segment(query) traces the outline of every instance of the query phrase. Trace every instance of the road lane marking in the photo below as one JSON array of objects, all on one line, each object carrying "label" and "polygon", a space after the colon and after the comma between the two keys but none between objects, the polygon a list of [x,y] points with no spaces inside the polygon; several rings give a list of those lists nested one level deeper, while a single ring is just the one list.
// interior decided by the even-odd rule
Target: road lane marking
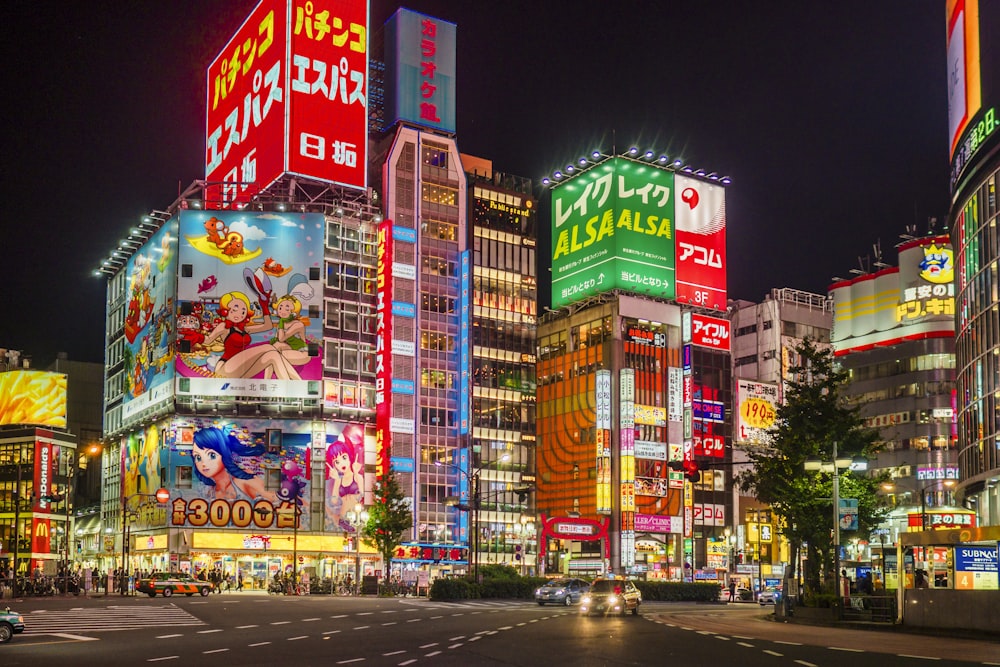
[{"label": "road lane marking", "polygon": [[404,650],[396,650],[398,651],[389,652],[381,654],[385,657],[401,654],[406,653],[406,651]]},{"label": "road lane marking", "polygon": [[154,638],[161,639],[174,638],[181,637],[184,635],[182,634],[170,634],[166,635],[157,636]]},{"label": "road lane marking", "polygon": [[468,639],[468,642],[472,642],[480,640],[483,637],[479,636],[475,636]]},{"label": "road lane marking", "polygon": [[513,629],[513,626],[502,626],[498,628],[498,630],[503,631]]},{"label": "road lane marking", "polygon": [[353,630],[360,630],[367,629],[371,626],[366,625],[364,626],[358,626],[353,628]]},{"label": "road lane marking", "polygon": [[224,630],[220,629],[211,629],[207,630],[197,631],[198,634],[206,634],[222,632]]},{"label": "road lane marking", "polygon": [[418,648],[421,649],[425,649],[433,647],[438,645],[437,641],[436,643],[431,643],[419,646]]},{"label": "road lane marking", "polygon": [[416,618],[414,619],[410,619],[407,621],[408,623],[413,622],[418,622],[423,620],[424,619]]},{"label": "road lane marking", "polygon": [[719,635],[715,635],[715,638],[721,640],[728,641],[732,640],[730,638],[725,636]]},{"label": "road lane marking", "polygon": [[454,613],[451,615],[452,617],[461,616],[465,615],[464,612],[460,612],[462,613]]},{"label": "road lane marking", "polygon": [[450,638],[448,641],[456,641],[467,638],[464,635],[462,636],[458,636]]},{"label": "road lane marking", "polygon": [[333,631],[328,631],[321,633],[324,635],[336,634],[341,632],[341,630],[331,630]]},{"label": "road lane marking", "polygon": [[397,613],[398,610],[383,610],[381,613],[385,614],[392,613]]},{"label": "road lane marking", "polygon": [[346,618],[347,616],[346,614],[343,614],[339,615],[334,615],[329,618],[336,619]]},{"label": "road lane marking", "polygon": [[203,654],[212,654],[217,653],[226,652],[230,650],[229,648],[221,648],[219,649],[209,650],[203,651]]},{"label": "road lane marking", "polygon": [[294,641],[309,638],[307,637],[309,636],[305,635],[303,636],[299,636],[287,638],[287,641]]},{"label": "road lane marking", "polygon": [[907,654],[898,654],[898,657],[907,658],[917,659],[932,660],[941,660],[941,657],[936,657],[919,655]]},{"label": "road lane marking", "polygon": [[256,643],[248,644],[248,647],[255,647],[260,646],[267,645],[271,643],[270,641],[263,641],[265,642],[260,642]]},{"label": "road lane marking", "polygon": [[390,626],[398,624],[395,622],[385,622],[387,623],[382,623],[382,626]]},{"label": "road lane marking", "polygon": [[67,633],[50,633],[49,632],[50,636],[54,636],[66,639],[81,641],[97,641],[99,638],[71,634]]},{"label": "road lane marking", "polygon": [[432,657],[440,654],[442,652],[440,651],[435,651],[424,655],[426,656],[424,657]]},{"label": "road lane marking", "polygon": [[276,622],[272,622],[269,624],[274,625],[279,625],[288,624],[292,622],[290,621],[280,621]]},{"label": "road lane marking", "polygon": [[177,659],[180,657],[175,655],[173,656],[169,656],[154,658],[147,659],[148,662],[152,662]]},{"label": "road lane marking", "polygon": [[406,661],[399,663],[399,667],[404,667],[413,663],[417,661],[416,659],[411,659]]},{"label": "road lane marking", "polygon": [[310,622],[322,620],[320,618],[316,617],[314,618],[307,618],[302,620],[302,622]]},{"label": "road lane marking", "polygon": [[335,664],[346,664],[363,661],[366,659],[364,658],[354,658],[356,659],[351,659],[339,661]]},{"label": "road lane marking", "polygon": [[439,619],[443,618],[443,615],[437,615],[439,616],[434,616],[430,617],[432,621],[433,620]]},{"label": "road lane marking", "polygon": [[763,652],[764,653],[777,657],[783,657],[783,654],[781,653],[765,649]]},{"label": "road lane marking", "polygon": [[812,663],[802,660],[795,660],[794,662],[798,664],[803,665],[803,667],[818,667],[816,664]]},{"label": "road lane marking", "polygon": [[740,641],[736,643],[741,646],[750,648],[754,648],[754,645],[749,643]]},{"label": "road lane marking", "polygon": [[850,652],[856,652],[860,653],[865,651],[861,649],[842,647],[838,647],[832,646],[830,647],[826,647],[830,650],[836,650]]},{"label": "road lane marking", "polygon": [[375,612],[360,612],[356,615],[361,616],[371,615]]},{"label": "road lane marking", "polygon": [[774,640],[774,643],[795,646],[801,646],[802,644],[798,642],[786,641],[778,640]]},{"label": "road lane marking", "polygon": [[246,625],[238,626],[237,625],[235,629],[246,629],[255,628],[259,626],[255,624],[250,624],[252,625]]}]

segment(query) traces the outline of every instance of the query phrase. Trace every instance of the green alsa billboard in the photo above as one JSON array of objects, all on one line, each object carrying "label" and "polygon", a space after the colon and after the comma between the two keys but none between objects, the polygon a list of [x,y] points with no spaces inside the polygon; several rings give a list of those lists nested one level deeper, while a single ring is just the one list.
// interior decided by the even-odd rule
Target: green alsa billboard
[{"label": "green alsa billboard", "polygon": [[617,289],[639,294],[671,299],[675,297],[674,172],[616,156],[556,186],[552,191],[552,307],[557,308],[597,294]]}]

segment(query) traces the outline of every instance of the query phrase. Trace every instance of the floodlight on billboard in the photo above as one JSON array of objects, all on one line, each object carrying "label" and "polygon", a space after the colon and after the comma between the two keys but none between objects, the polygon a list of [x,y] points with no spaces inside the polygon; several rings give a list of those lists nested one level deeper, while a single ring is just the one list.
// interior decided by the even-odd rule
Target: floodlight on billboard
[{"label": "floodlight on billboard", "polygon": [[362,0],[326,0],[319,2],[294,3],[287,0],[262,0],[208,69],[206,132],[206,207],[225,208],[248,200],[286,173],[360,189],[367,188],[368,3]]},{"label": "floodlight on billboard", "polygon": [[67,375],[45,371],[25,370],[13,370],[0,373],[0,425],[39,425],[66,428],[66,407]]}]

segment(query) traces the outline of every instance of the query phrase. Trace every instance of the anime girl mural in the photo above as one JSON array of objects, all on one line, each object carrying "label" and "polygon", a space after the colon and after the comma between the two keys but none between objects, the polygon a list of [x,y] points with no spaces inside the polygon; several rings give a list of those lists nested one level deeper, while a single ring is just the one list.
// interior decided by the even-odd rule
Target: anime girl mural
[{"label": "anime girl mural", "polygon": [[358,503],[363,503],[365,490],[364,465],[364,427],[359,424],[347,424],[340,436],[328,436],[328,440],[337,438],[327,446],[326,457],[325,523],[325,530],[342,530],[346,532],[354,532],[354,528],[347,519],[347,512],[352,511]]},{"label": "anime girl mural", "polygon": [[242,442],[230,425],[222,428],[212,426],[195,431],[192,454],[195,475],[204,487],[202,496],[207,499],[246,500],[252,502],[258,499],[265,499],[277,504],[278,498],[276,493],[266,491],[262,473],[251,471],[241,465],[244,457],[255,457],[264,453],[265,449],[261,444],[248,445]]}]

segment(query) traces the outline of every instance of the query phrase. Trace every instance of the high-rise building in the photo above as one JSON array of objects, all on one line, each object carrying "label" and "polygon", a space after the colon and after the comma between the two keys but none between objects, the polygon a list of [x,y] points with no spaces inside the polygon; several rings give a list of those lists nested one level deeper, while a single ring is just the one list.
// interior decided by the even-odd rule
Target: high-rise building
[{"label": "high-rise building", "polygon": [[[892,482],[883,489],[894,508],[876,540],[860,540],[848,547],[847,561],[871,562],[874,554],[880,577],[892,588],[896,583],[895,547],[901,533],[937,528],[969,526],[975,521],[970,510],[954,506],[953,489],[959,475],[956,456],[954,322],[954,258],[948,236],[931,234],[917,238],[908,235],[898,246],[898,266],[882,265],[879,270],[835,283],[829,288],[834,308],[834,325],[831,339],[837,360],[851,374],[844,395],[858,407],[868,426],[879,429],[881,450],[868,469],[889,474]],[[885,562],[879,562],[881,552],[886,551]]]},{"label": "high-rise building", "polygon": [[973,1],[949,3],[948,28],[949,114],[952,207],[949,216],[956,271],[956,346],[958,453],[959,482],[955,492],[969,507],[974,508],[979,526],[1000,526],[1000,335],[1000,312],[998,308],[1000,237],[997,233],[998,215],[997,192],[1000,175],[1000,133],[994,104],[1000,95],[1000,63],[995,56],[1000,10],[996,3]]},{"label": "high-rise building", "polygon": [[532,504],[535,461],[535,369],[537,312],[536,205],[530,179],[495,171],[489,160],[462,155],[469,188],[469,230],[472,265],[470,315],[471,394],[472,467],[480,472],[480,506],[472,542],[477,562],[510,564],[524,573],[536,572],[537,530]]}]

